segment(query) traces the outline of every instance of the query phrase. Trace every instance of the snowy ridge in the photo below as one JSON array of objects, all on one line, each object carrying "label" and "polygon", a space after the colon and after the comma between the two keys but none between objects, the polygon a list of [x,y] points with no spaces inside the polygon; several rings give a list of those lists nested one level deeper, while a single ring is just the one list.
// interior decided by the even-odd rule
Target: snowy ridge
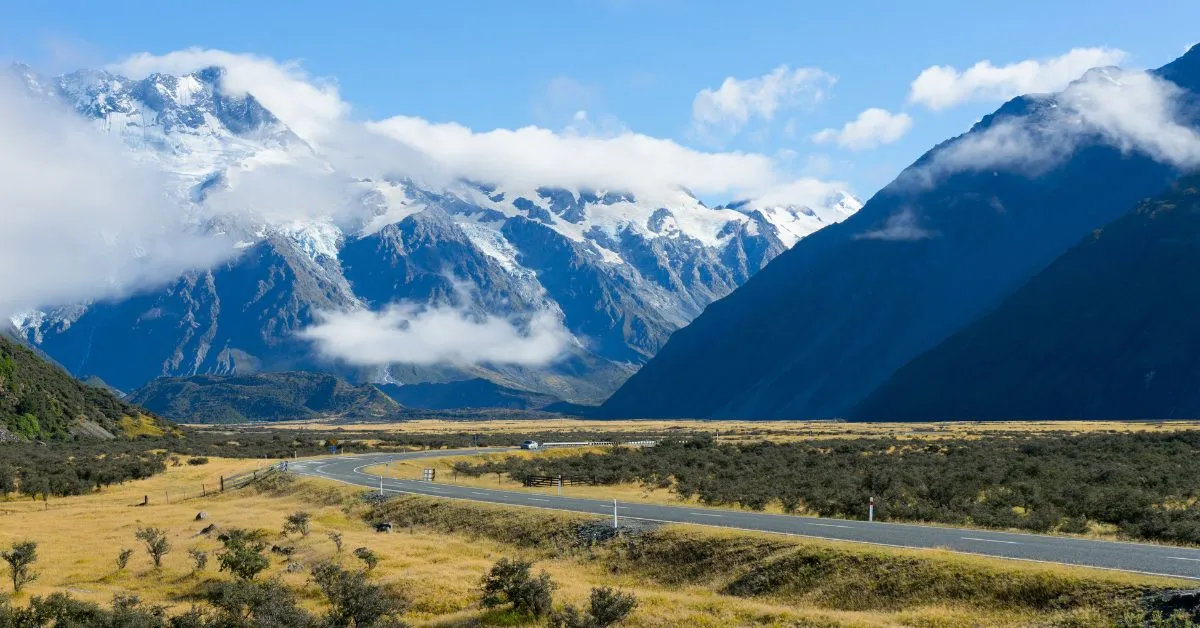
[{"label": "snowy ridge", "polygon": [[[221,88],[222,70],[212,68],[181,76],[155,74],[137,81],[106,72],[82,71],[48,79],[20,65],[13,69],[36,97],[59,101],[93,122],[97,130],[120,139],[140,161],[167,177],[183,207],[214,232],[230,238],[243,255],[225,268],[190,273],[158,295],[139,295],[118,303],[86,305],[29,313],[12,322],[30,339],[81,375],[97,375],[122,389],[135,389],[152,376],[278,368],[333,368],[315,361],[294,335],[323,311],[385,307],[400,300],[443,304],[470,294],[473,312],[524,320],[551,311],[577,340],[576,352],[565,364],[538,369],[478,366],[465,370],[389,364],[349,374],[353,377],[411,383],[480,377],[581,402],[599,401],[656,351],[672,332],[741,284],[779,253],[814,231],[852,215],[862,204],[848,193],[831,194],[814,207],[750,200],[712,208],[680,188],[636,195],[626,191],[540,187],[530,190],[462,180],[432,188],[404,175],[354,172],[354,161],[323,154],[302,140],[249,95],[230,95]],[[270,205],[275,196],[254,188],[256,171],[280,165],[300,182],[320,181],[325,196],[298,196],[296,201],[317,203],[307,218],[273,218],[269,210],[245,212],[228,204]],[[102,362],[90,344],[95,337],[127,338],[132,365]]]}]

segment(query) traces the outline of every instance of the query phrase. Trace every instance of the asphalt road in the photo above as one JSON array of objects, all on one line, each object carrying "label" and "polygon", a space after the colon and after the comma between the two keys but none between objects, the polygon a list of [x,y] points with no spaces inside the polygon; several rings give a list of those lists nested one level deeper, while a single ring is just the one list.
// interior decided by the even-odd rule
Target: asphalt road
[{"label": "asphalt road", "polygon": [[[779,515],[697,507],[648,505],[630,502],[617,504],[619,517],[660,522],[693,524],[787,534],[910,548],[939,548],[969,554],[1067,564],[1195,579],[1200,579],[1200,549],[944,527]],[[525,492],[489,489],[415,480],[384,479],[383,490],[390,493],[406,493],[490,503],[576,512],[612,517],[613,502]],[[363,474],[363,468],[390,461],[459,455],[466,453],[508,451],[504,449],[491,448],[486,450],[441,450],[399,453],[338,456],[290,463],[290,472],[376,489],[380,486],[379,476]]]}]

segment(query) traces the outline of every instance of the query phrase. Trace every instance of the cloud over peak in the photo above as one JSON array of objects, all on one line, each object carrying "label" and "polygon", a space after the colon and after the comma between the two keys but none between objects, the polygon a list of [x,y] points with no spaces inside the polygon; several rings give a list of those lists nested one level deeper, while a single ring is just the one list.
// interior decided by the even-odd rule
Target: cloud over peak
[{"label": "cloud over peak", "polygon": [[962,72],[951,66],[933,66],[926,69],[911,83],[908,101],[935,110],[941,110],[972,101],[1003,101],[1022,94],[1052,92],[1060,90],[1091,68],[1118,64],[1128,56],[1124,51],[1111,48],[1076,48],[1060,56],[1047,59],[1030,59],[998,67],[987,60],[981,61]]},{"label": "cloud over peak", "polygon": [[162,55],[138,53],[109,66],[109,70],[136,80],[155,73],[182,75],[210,67],[223,67],[222,87],[236,94],[250,94],[299,136],[310,142],[317,142],[332,131],[332,124],[349,113],[350,105],[341,99],[336,83],[328,79],[315,79],[306,73],[299,61],[280,62],[261,56],[212,49],[191,48]]}]

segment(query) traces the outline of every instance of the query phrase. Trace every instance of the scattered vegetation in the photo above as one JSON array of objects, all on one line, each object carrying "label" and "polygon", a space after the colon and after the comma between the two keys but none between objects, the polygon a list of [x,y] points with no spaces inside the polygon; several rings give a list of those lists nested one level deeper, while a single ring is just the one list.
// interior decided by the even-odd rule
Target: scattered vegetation
[{"label": "scattered vegetation", "polygon": [[158,569],[162,567],[162,558],[171,551],[172,547],[166,536],[166,532],[158,528],[148,527],[140,528],[135,534],[135,538],[143,543],[146,549],[147,553],[151,558],[155,568]]},{"label": "scattered vegetation", "polygon": [[637,598],[633,594],[620,592],[608,587],[592,588],[587,611],[581,611],[572,605],[568,605],[553,614],[549,623],[554,628],[606,628],[622,621],[634,611],[637,605]]},{"label": "scattered vegetation", "polygon": [[1092,434],[1069,436],[1017,435],[931,441],[904,441],[896,439],[822,440],[787,443],[717,444],[710,438],[663,442],[653,448],[615,448],[608,452],[566,456],[510,457],[478,463],[463,461],[456,464],[456,472],[477,477],[487,473],[505,473],[519,481],[530,476],[564,476],[604,484],[637,482],[652,487],[672,489],[681,499],[695,498],[708,505],[736,505],[757,511],[776,503],[785,511],[865,520],[867,497],[874,497],[878,520],[926,521],[974,526],[1083,533],[1096,524],[1112,526],[1129,538],[1200,544],[1200,466],[1193,463],[1200,454],[1200,430],[1162,433]]},{"label": "scattered vegetation", "polygon": [[116,560],[118,571],[126,569],[128,563],[134,552],[134,549],[124,548],[120,550],[120,551]]},{"label": "scattered vegetation", "polygon": [[219,539],[225,548],[217,556],[221,571],[227,571],[238,579],[245,581],[254,580],[256,576],[270,566],[270,562],[264,553],[266,545],[262,534],[242,529],[234,528],[220,535]]},{"label": "scattered vegetation", "polygon": [[14,593],[18,593],[28,584],[36,580],[39,575],[31,568],[37,560],[37,543],[30,541],[22,541],[13,545],[11,549],[0,552],[0,559],[7,563]]},{"label": "scattered vegetation", "polygon": [[531,572],[532,562],[524,560],[512,560],[502,557],[483,578],[481,585],[483,592],[482,605],[487,609],[510,604],[514,613],[536,617],[546,617],[552,609],[553,592],[556,587],[549,574],[543,571],[535,575]]},{"label": "scattered vegetation", "polygon": [[300,534],[303,538],[309,534],[311,527],[311,516],[308,512],[302,511],[298,511],[287,516],[283,529],[283,534]]},{"label": "scattered vegetation", "polygon": [[207,552],[198,548],[191,548],[187,551],[194,565],[195,571],[199,572],[205,570],[207,566],[209,557]]},{"label": "scattered vegetation", "polygon": [[367,571],[373,571],[380,562],[380,560],[378,556],[372,549],[365,547],[359,547],[354,550],[354,556],[363,562]]}]

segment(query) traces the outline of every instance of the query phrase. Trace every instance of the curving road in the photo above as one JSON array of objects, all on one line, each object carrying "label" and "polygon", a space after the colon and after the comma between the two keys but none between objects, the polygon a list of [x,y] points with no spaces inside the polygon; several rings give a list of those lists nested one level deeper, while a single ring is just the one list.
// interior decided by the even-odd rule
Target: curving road
[{"label": "curving road", "polygon": [[[940,548],[968,554],[1066,564],[1200,580],[1200,549],[933,526],[805,517],[702,508],[694,506],[668,506],[628,503],[618,504],[619,517],[659,522],[692,524],[777,533],[909,548]],[[384,492],[406,493],[507,505],[568,511],[611,517],[614,504],[599,500],[452,485],[414,480],[384,479]],[[389,461],[508,451],[512,448],[492,448],[485,450],[449,450],[338,456],[290,463],[290,472],[376,489],[380,486],[379,476],[362,473],[364,468]]]}]

